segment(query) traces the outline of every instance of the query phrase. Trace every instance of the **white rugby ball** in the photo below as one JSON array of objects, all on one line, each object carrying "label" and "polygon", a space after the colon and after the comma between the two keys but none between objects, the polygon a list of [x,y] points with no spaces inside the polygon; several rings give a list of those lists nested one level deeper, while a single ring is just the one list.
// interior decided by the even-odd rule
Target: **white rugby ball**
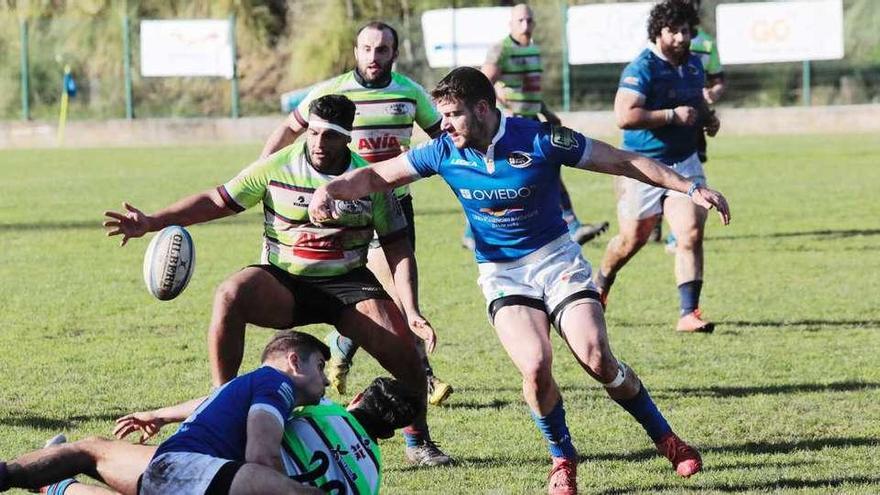
[{"label": "white rugby ball", "polygon": [[186,287],[194,271],[195,257],[194,245],[191,237],[187,230],[177,225],[164,228],[153,237],[146,251],[143,264],[143,274],[147,289],[153,296],[160,300],[170,300],[178,296]]}]

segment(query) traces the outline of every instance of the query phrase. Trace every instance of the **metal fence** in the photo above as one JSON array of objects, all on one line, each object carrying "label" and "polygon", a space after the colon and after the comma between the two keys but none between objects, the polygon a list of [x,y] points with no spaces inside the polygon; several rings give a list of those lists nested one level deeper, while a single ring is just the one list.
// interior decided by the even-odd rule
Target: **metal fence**
[{"label": "metal fence", "polygon": [[[203,8],[206,17],[222,18],[235,13],[239,74],[238,89],[223,78],[144,78],[139,73],[139,20],[157,17],[155,10],[131,0],[125,10],[108,7],[93,15],[72,11],[23,19],[16,10],[0,10],[0,119],[30,118],[44,120],[57,118],[64,65],[70,65],[78,86],[78,94],[70,103],[70,119],[123,118],[127,116],[125,41],[128,26],[130,64],[131,110],[136,118],[180,116],[230,116],[237,94],[242,116],[279,113],[279,94],[316,82],[353,67],[352,44],[356,27],[369,20],[380,19],[394,25],[402,35],[397,69],[430,88],[446,71],[428,67],[422,40],[421,15],[426,10],[440,8],[508,5],[512,2],[435,0],[307,0],[264,2],[230,2],[218,7],[215,2],[193,2],[213,6]],[[880,101],[880,2],[872,0],[844,0],[846,27],[846,58],[838,61],[811,62],[807,74],[801,63],[726,66],[729,88],[722,104],[726,106],[757,106],[851,104]],[[567,99],[571,110],[610,109],[623,64],[581,65],[568,67],[568,99],[564,92],[563,35],[563,0],[532,1],[538,24],[535,39],[543,47],[545,70],[545,98],[551,107],[561,108]],[[703,0],[702,24],[714,31],[714,7],[723,0]],[[804,95],[804,75],[809,76],[808,95]],[[28,78],[22,77],[22,62],[26,61]],[[263,10],[274,9],[272,18]],[[180,12],[181,18],[192,12]]]}]

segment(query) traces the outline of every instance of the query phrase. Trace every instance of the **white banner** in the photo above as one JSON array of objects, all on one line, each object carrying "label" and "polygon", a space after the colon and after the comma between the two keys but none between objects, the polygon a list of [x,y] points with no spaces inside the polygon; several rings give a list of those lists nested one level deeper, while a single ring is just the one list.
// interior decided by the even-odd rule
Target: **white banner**
[{"label": "white banner", "polygon": [[718,6],[716,11],[717,39],[721,60],[724,65],[736,64],[838,59],[844,57],[843,20],[843,9],[841,0],[820,0],[816,1],[801,1],[724,4]]},{"label": "white banner", "polygon": [[145,20],[140,22],[140,38],[141,74],[145,77],[190,76],[218,76],[231,79],[233,74],[233,65],[230,35],[230,22],[226,20]]},{"label": "white banner", "polygon": [[422,28],[427,58],[430,67],[481,66],[484,62],[489,48],[503,39],[509,32],[510,7],[488,7],[482,8],[446,9],[425,11],[422,15]]},{"label": "white banner", "polygon": [[581,64],[613,63],[631,62],[647,45],[647,19],[654,2],[639,2],[637,3],[581,5],[569,8],[566,30],[568,39],[569,63],[574,65]]}]

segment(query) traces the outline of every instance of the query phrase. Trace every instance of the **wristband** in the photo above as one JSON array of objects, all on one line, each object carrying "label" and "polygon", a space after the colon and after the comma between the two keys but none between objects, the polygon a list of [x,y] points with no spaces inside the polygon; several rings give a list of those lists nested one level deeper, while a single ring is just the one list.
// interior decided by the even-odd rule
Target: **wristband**
[{"label": "wristband", "polygon": [[674,119],[674,110],[672,109],[666,109],[665,114],[666,125],[667,124],[672,124]]},{"label": "wristband", "polygon": [[694,192],[699,188],[703,186],[697,181],[693,181],[687,191],[687,196],[689,197],[693,197]]}]

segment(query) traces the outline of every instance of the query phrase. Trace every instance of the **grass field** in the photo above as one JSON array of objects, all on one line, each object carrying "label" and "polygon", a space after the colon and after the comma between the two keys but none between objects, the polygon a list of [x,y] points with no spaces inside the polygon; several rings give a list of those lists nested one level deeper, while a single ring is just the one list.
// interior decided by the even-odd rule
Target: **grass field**
[{"label": "grass field", "polygon": [[[670,258],[658,244],[646,247],[618,277],[607,316],[615,354],[637,369],[674,428],[704,452],[705,472],[689,480],[678,479],[638,426],[581,372],[556,337],[554,371],[565,396],[570,428],[583,458],[578,477],[583,493],[880,493],[880,199],[880,136],[723,138],[711,144],[710,183],[725,192],[732,205],[733,223],[724,229],[713,215],[708,230],[704,311],[719,324],[714,335],[680,335],[672,331],[678,308]],[[121,249],[101,232],[101,212],[127,200],[147,211],[226,180],[258,153],[256,145],[239,147],[0,151],[0,442],[0,460],[34,449],[60,430],[73,439],[110,432],[112,420],[123,413],[175,403],[208,392],[209,378],[205,338],[213,288],[229,274],[259,258],[260,213],[252,211],[213,224],[191,227],[198,254],[196,273],[188,289],[174,302],[154,301],[142,285],[141,262],[147,242],[141,238]],[[429,410],[434,437],[459,460],[457,467],[415,471],[404,464],[400,437],[384,443],[386,493],[543,493],[549,464],[546,450],[521,398],[519,378],[487,324],[471,255],[457,246],[463,218],[445,184],[437,178],[415,186],[422,307],[440,333],[440,345],[432,361],[438,374],[457,388],[447,406]],[[614,212],[610,178],[566,169],[566,179],[582,219],[611,218]],[[358,389],[382,371],[363,353],[357,360],[350,389]],[[255,366],[269,331],[252,327],[244,366]],[[586,257],[597,264],[607,238],[584,247]],[[321,336],[326,328],[308,328]]]}]

